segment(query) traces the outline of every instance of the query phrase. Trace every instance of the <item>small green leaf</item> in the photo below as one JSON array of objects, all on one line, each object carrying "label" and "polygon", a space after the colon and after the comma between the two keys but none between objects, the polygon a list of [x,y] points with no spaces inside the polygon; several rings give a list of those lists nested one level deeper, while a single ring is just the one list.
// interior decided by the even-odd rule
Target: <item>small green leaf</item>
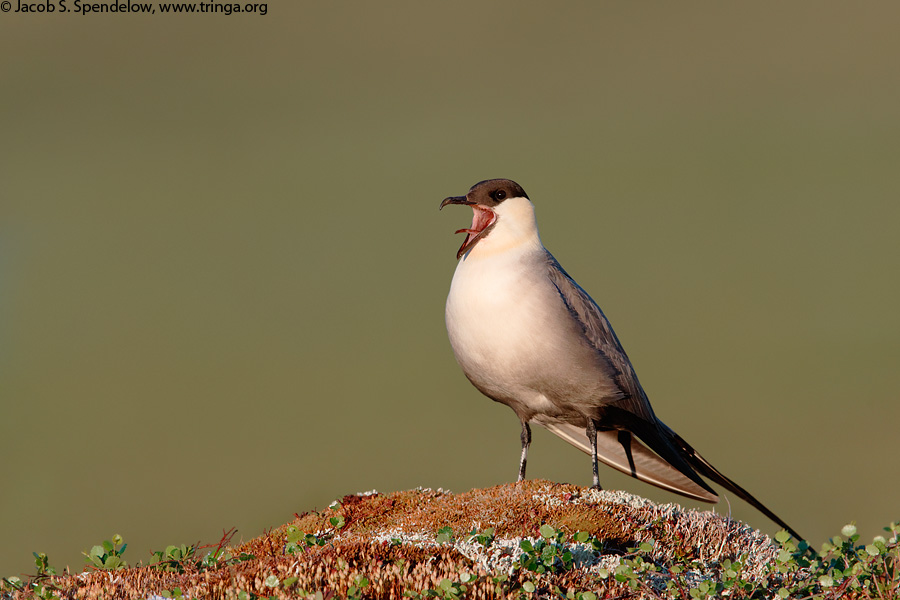
[{"label": "small green leaf", "polygon": [[844,526],[841,531],[842,535],[848,538],[854,536],[857,532],[857,528],[853,522]]},{"label": "small green leaf", "polygon": [[264,584],[268,587],[272,588],[276,587],[281,583],[277,576],[273,575],[269,575],[264,581]]},{"label": "small green leaf", "polygon": [[829,575],[825,574],[818,577],[818,582],[822,587],[829,588],[833,586],[833,578]]},{"label": "small green leaf", "polygon": [[436,539],[437,543],[446,543],[452,541],[454,534],[452,528],[448,526],[446,526],[439,529]]},{"label": "small green leaf", "polygon": [[530,581],[526,581],[522,586],[522,589],[527,593],[533,593],[536,589],[536,587],[534,583]]},{"label": "small green leaf", "polygon": [[548,539],[554,537],[557,533],[555,529],[551,526],[547,524],[545,524],[540,527],[539,531],[541,536]]}]

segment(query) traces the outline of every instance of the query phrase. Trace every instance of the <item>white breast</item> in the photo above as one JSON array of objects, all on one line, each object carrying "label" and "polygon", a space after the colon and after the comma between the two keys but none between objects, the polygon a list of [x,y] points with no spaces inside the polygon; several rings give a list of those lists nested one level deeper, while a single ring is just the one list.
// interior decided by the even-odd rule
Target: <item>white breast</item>
[{"label": "white breast", "polygon": [[526,271],[536,268],[536,257],[528,255],[534,248],[519,248],[472,260],[464,260],[457,266],[446,305],[446,323],[451,344],[458,362],[467,376],[479,389],[492,398],[510,405],[521,417],[529,418],[534,413],[555,414],[559,409],[536,388],[534,381],[554,352],[555,341],[542,324],[548,301],[553,301],[552,288],[546,280]]},{"label": "white breast", "polygon": [[473,366],[513,355],[525,340],[530,337],[528,302],[522,285],[521,266],[516,252],[506,252],[481,259],[461,260],[454,274],[446,306],[446,321],[451,343],[459,361]]}]

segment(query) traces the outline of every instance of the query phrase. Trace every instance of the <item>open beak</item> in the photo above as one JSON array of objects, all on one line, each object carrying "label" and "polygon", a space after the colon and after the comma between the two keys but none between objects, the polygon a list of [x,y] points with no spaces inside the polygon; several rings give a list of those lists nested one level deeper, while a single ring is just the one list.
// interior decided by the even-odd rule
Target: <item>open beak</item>
[{"label": "open beak", "polygon": [[440,205],[439,210],[443,209],[446,205],[453,204],[468,205],[472,205],[474,202],[469,201],[466,196],[458,196],[456,197],[448,197],[443,200]]},{"label": "open beak", "polygon": [[496,223],[497,215],[492,209],[483,206],[469,200],[464,196],[446,198],[441,202],[440,209],[449,204],[467,205],[472,207],[473,211],[473,219],[471,228],[457,230],[455,233],[467,233],[466,237],[459,249],[457,255],[458,260],[471,249],[480,239],[486,235],[492,226]]}]

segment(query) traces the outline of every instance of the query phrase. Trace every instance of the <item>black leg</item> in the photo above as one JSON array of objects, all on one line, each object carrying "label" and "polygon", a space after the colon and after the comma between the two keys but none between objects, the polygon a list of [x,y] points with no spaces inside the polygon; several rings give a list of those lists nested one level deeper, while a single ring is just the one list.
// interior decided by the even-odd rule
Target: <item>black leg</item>
[{"label": "black leg", "polygon": [[525,479],[527,456],[528,451],[531,441],[531,430],[529,424],[523,420],[522,425],[521,437],[522,449],[521,454],[518,481],[522,481]]},{"label": "black leg", "polygon": [[600,490],[602,488],[599,483],[599,478],[597,452],[597,433],[595,424],[592,419],[588,419],[587,422],[586,434],[590,442],[592,451],[592,466],[593,480],[592,489]]}]

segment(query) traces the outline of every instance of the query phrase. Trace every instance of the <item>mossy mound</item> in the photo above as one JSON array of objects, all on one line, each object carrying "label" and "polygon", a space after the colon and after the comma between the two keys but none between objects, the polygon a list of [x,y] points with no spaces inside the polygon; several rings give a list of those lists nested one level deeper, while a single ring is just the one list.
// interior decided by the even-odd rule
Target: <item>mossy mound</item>
[{"label": "mossy mound", "polygon": [[[307,513],[256,538],[226,549],[215,568],[185,560],[169,571],[153,565],[109,571],[93,571],[51,579],[51,589],[60,598],[151,598],[181,596],[185,598],[238,598],[357,597],[372,598],[441,597],[494,598],[521,597],[522,591],[566,597],[655,597],[676,579],[679,585],[716,580],[722,564],[739,563],[743,578],[764,586],[768,571],[765,566],[773,561],[779,549],[768,537],[741,523],[713,513],[685,510],[675,504],[659,505],[627,493],[601,491],[537,480],[454,494],[442,490],[420,489],[383,494],[371,492],[346,496],[322,511]],[[629,577],[616,577],[621,564],[640,555],[639,563],[629,566]],[[672,564],[691,565],[687,570],[669,571]],[[655,567],[641,574],[641,564]],[[532,564],[523,568],[523,554]]]}]

